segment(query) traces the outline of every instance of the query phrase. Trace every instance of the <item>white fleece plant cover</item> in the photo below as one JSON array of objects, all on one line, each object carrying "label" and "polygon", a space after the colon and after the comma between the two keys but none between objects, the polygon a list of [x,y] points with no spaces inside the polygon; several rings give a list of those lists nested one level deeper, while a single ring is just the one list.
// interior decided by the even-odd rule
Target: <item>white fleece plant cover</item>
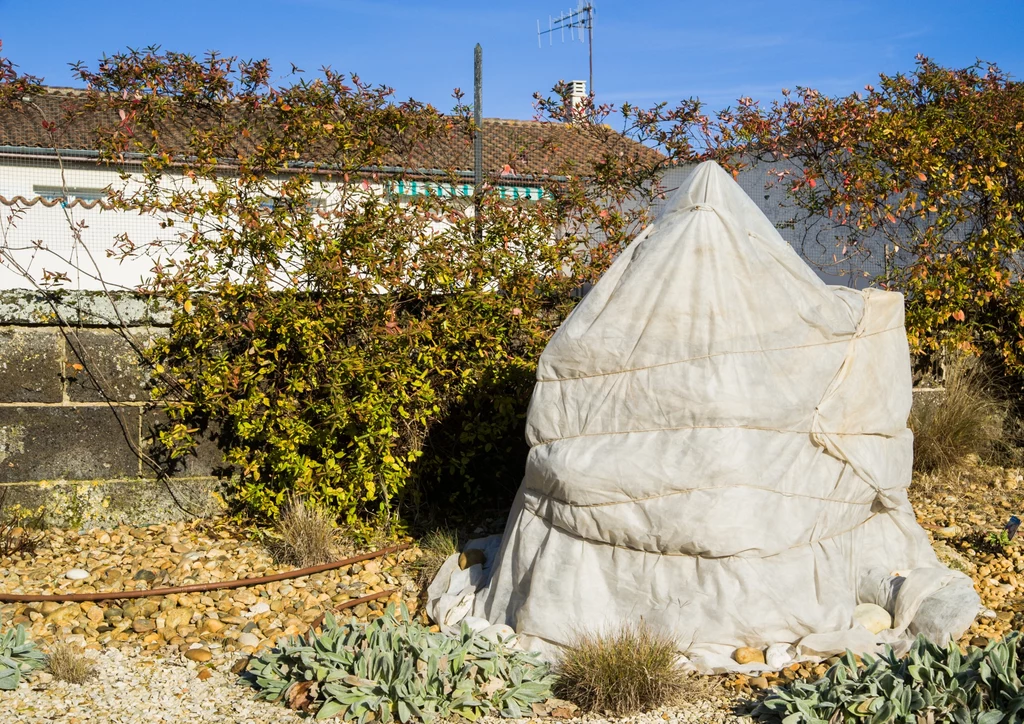
[{"label": "white fleece plant cover", "polygon": [[[789,660],[873,649],[882,641],[900,647],[920,632],[940,641],[963,634],[980,609],[971,579],[940,565],[907,500],[912,464],[912,434],[906,424],[913,394],[901,294],[828,286],[817,277],[727,173],[710,161],[699,166],[672,198],[658,221],[631,243],[557,331],[541,356],[526,431],[531,446],[526,472],[503,536],[470,544],[488,551],[487,563],[460,571],[455,557],[448,560],[429,590],[428,612],[444,626],[508,624],[527,645],[553,655],[580,630],[605,630],[640,620],[676,638],[681,652],[700,671],[764,670],[756,665],[741,667],[730,658],[737,647],[776,648]],[[869,601],[893,613],[893,628],[876,636],[853,620],[854,607]]]}]

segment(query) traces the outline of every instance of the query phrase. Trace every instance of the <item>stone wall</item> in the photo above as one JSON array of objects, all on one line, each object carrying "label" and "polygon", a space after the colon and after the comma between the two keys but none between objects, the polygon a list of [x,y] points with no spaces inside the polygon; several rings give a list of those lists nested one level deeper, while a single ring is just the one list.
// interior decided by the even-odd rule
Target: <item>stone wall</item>
[{"label": "stone wall", "polygon": [[144,341],[164,332],[169,316],[166,311],[130,296],[109,297],[96,293],[70,294],[48,300],[36,292],[0,291],[0,494],[6,493],[5,502],[34,507],[45,504],[49,524],[87,527],[124,523],[139,525],[216,513],[221,507],[220,485],[214,473],[223,461],[215,443],[206,440],[195,456],[184,461],[162,481],[139,453],[160,462],[154,435],[164,416],[148,395],[148,377],[131,346],[115,328],[122,321],[136,338]]}]

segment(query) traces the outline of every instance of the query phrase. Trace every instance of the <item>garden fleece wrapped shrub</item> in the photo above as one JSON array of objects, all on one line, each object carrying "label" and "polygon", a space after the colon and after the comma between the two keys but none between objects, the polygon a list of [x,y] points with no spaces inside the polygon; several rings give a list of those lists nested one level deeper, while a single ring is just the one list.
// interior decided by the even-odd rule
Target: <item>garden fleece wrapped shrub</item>
[{"label": "garden fleece wrapped shrub", "polygon": [[[461,571],[454,558],[445,563],[430,590],[429,611],[446,627],[467,616],[510,625],[528,642],[553,656],[579,630],[611,630],[638,619],[675,639],[694,667],[703,671],[766,670],[765,664],[738,665],[731,657],[736,648],[782,646],[790,659],[826,656],[849,649],[864,654],[887,642],[903,652],[918,633],[940,643],[965,631],[979,610],[979,599],[969,578],[940,565],[908,502],[913,440],[906,423],[911,403],[911,372],[900,294],[829,286],[816,276],[726,172],[707,161],[676,191],[659,220],[631,243],[556,332],[541,356],[527,423],[530,451],[524,478],[502,539],[470,544],[488,550],[484,565]],[[893,627],[875,634],[854,620],[855,607],[866,602],[887,609]]]}]

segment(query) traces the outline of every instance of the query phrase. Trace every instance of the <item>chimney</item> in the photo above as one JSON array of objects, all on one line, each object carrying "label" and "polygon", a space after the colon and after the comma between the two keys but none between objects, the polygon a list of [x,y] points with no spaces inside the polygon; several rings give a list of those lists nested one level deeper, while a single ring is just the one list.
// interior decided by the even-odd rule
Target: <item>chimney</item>
[{"label": "chimney", "polygon": [[573,80],[569,82],[570,96],[570,101],[572,109],[579,109],[587,96],[586,81],[582,80]]}]

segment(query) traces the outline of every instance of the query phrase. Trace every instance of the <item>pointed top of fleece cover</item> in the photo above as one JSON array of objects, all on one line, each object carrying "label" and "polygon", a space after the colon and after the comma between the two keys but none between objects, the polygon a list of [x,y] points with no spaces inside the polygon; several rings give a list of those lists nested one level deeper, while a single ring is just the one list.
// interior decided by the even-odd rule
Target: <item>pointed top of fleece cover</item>
[{"label": "pointed top of fleece cover", "polygon": [[818,343],[854,331],[863,307],[861,294],[848,294],[821,281],[727,172],[710,160],[699,165],[669,200],[664,214],[626,248],[555,334],[539,361],[538,379],[563,379],[636,370],[709,355]]}]

